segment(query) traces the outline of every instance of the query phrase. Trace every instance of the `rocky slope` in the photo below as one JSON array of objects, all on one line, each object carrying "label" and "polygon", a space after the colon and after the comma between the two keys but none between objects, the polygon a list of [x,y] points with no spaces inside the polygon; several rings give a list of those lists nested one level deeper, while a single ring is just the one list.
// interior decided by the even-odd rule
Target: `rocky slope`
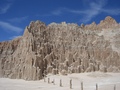
[{"label": "rocky slope", "polygon": [[65,22],[59,23],[61,24],[52,23],[46,26],[45,23],[39,21],[33,22],[31,22],[29,26],[27,26],[24,32],[23,36],[22,36],[11,41],[5,42],[1,42],[0,45],[0,77],[19,78],[19,79],[32,80],[38,80],[43,78],[44,74],[51,73],[56,74],[60,73],[64,75],[64,74],[71,73],[92,72],[92,71],[113,72],[119,72],[120,70],[120,39],[119,41],[120,35],[120,26],[112,17],[108,16],[97,25],[94,21],[91,25],[83,25],[79,26],[76,24],[66,24]]}]

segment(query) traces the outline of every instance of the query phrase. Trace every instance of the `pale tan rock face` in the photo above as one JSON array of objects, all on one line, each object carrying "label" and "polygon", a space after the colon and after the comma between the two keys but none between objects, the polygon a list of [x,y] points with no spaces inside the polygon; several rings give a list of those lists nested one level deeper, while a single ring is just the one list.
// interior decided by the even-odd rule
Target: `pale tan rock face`
[{"label": "pale tan rock face", "polygon": [[[65,24],[67,23],[63,22],[60,24],[52,23],[47,26],[42,22],[38,21],[34,22],[31,22],[29,26],[26,27],[23,36],[11,41],[1,42],[0,45],[0,77],[19,78],[19,79],[32,80],[37,80],[42,79],[45,74],[51,73],[56,74],[60,73],[64,74],[71,73],[92,72],[92,71],[113,72],[119,72],[120,70],[120,62],[119,42],[114,40],[119,40],[120,36],[118,32],[117,35],[113,35],[113,39],[111,41],[111,37],[107,32],[107,35],[102,33],[105,28],[105,30],[110,29],[112,30],[108,31],[109,32],[113,33],[112,29],[114,29],[115,27],[114,34],[116,34],[116,30],[120,30],[119,25],[114,19],[108,16],[102,21],[97,25],[94,21],[92,24],[88,25],[83,25],[79,26],[76,24]],[[115,50],[118,48],[119,50]]]}]

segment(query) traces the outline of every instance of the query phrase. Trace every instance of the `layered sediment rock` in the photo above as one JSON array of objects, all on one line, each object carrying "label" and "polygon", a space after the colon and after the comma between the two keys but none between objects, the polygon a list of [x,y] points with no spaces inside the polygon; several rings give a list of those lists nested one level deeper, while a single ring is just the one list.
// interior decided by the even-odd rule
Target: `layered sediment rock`
[{"label": "layered sediment rock", "polygon": [[[98,25],[94,22],[92,24],[84,26],[83,23],[80,27],[76,24],[67,24],[64,22],[60,24],[52,23],[47,26],[42,22],[38,21],[34,22],[31,22],[29,26],[26,27],[23,36],[22,36],[11,41],[5,42],[1,42],[0,45],[0,77],[19,78],[19,79],[32,80],[38,80],[43,78],[45,74],[50,73],[56,74],[60,73],[64,75],[68,73],[73,73],[90,72],[94,71],[111,72],[119,72],[120,68],[120,40],[119,42],[120,34],[120,26],[114,19],[110,17],[106,17],[105,20],[101,21]],[[112,32],[112,37],[111,35]],[[116,40],[118,41],[113,41]]]}]

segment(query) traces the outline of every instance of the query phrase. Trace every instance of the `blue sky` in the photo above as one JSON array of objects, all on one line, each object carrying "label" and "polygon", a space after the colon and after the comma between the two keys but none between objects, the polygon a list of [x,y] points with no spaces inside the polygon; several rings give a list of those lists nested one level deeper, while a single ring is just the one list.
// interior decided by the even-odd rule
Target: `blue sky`
[{"label": "blue sky", "polygon": [[120,0],[0,0],[0,41],[3,41],[10,40],[14,38],[22,35],[24,31],[24,28],[29,25],[30,21],[32,21],[39,20],[44,22],[47,24],[54,22],[59,23],[65,21],[68,23],[76,23],[80,25],[81,23],[88,24],[92,23],[94,20],[96,23],[100,23],[98,22],[103,19],[107,16],[111,16],[116,19],[119,24],[120,20]]}]

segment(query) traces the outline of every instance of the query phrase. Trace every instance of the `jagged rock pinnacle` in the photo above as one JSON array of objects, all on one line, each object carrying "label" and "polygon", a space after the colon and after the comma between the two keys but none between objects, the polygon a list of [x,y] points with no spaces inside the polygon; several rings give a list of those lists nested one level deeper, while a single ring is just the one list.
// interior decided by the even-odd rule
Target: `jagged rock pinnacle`
[{"label": "jagged rock pinnacle", "polygon": [[98,25],[94,22],[92,24],[86,25],[84,26],[86,27],[83,29],[87,30],[85,29],[90,30],[88,29],[93,30],[99,30],[111,28],[120,27],[118,23],[117,23],[115,19],[109,16],[107,16],[103,21],[102,19]]},{"label": "jagged rock pinnacle", "polygon": [[111,18],[113,17],[108,16],[103,20],[101,20],[99,25],[97,26],[100,28],[110,28],[115,27],[118,23],[114,20],[116,19]]}]

